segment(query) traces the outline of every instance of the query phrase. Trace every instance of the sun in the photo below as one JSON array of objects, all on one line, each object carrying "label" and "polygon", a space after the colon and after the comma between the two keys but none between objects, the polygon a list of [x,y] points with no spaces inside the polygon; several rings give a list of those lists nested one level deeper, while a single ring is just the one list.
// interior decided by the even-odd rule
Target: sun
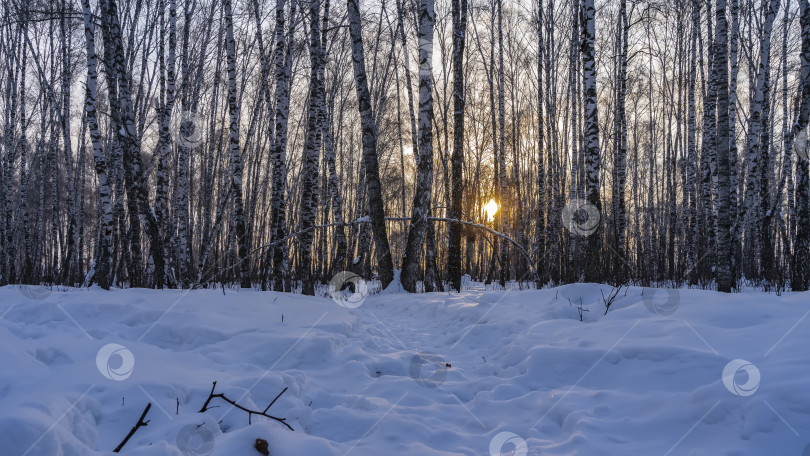
[{"label": "sun", "polygon": [[491,199],[485,204],[484,209],[487,216],[488,222],[492,222],[499,209],[499,205],[494,199]]}]

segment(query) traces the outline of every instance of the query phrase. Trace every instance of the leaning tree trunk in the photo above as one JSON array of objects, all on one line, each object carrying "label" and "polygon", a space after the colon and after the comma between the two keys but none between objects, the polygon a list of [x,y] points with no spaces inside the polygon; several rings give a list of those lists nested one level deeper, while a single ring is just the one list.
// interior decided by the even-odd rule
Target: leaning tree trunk
[{"label": "leaning tree trunk", "polygon": [[354,71],[354,76],[361,122],[363,151],[363,164],[365,172],[369,211],[372,222],[372,228],[377,254],[379,279],[383,288],[387,287],[393,279],[393,263],[387,235],[377,152],[377,129],[371,106],[371,97],[369,92],[365,66],[365,60],[363,48],[361,22],[358,0],[347,0],[350,36],[352,43],[352,55]]}]

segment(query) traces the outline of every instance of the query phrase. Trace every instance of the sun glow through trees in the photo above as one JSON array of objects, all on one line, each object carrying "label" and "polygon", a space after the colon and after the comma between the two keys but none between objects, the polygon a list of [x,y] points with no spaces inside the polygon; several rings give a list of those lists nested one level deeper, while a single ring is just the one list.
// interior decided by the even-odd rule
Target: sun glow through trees
[{"label": "sun glow through trees", "polygon": [[487,216],[487,221],[492,222],[499,209],[499,205],[494,199],[490,199],[484,207],[485,212]]}]

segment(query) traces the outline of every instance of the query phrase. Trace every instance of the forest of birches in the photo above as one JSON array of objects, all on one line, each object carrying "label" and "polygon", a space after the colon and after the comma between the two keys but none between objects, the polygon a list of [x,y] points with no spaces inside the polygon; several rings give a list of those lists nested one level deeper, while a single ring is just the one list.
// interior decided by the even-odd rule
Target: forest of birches
[{"label": "forest of birches", "polygon": [[[667,287],[690,286],[728,291],[750,288],[777,292],[810,288],[810,201],[808,124],[810,120],[810,0],[246,0],[6,0],[0,24],[0,284],[71,286],[182,288],[233,286],[314,294],[337,273],[345,270],[385,287],[397,279],[407,292],[461,290],[472,280],[498,286],[540,287],[580,281]],[[494,215],[484,209],[491,200],[499,209]]]}]

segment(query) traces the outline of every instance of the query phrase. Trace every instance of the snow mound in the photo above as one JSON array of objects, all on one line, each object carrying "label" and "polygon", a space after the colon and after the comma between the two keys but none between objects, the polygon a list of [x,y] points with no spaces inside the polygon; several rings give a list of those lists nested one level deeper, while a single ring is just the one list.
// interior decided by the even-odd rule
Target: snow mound
[{"label": "snow mound", "polygon": [[[621,289],[606,315],[604,301],[613,288],[598,284],[577,284],[541,290],[491,290],[467,280],[461,293],[408,294],[393,286],[348,306],[328,298],[246,290],[209,290],[183,291],[70,289],[35,295],[10,286],[0,289],[0,454],[14,456],[109,455],[134,425],[147,403],[152,403],[147,420],[124,447],[123,454],[140,456],[257,455],[255,439],[267,440],[271,455],[547,455],[802,455],[810,442],[810,376],[808,369],[810,293],[776,295],[750,292],[730,295],[690,289],[658,290],[634,287]],[[287,421],[294,431],[271,419],[248,414],[217,397],[199,414],[216,381],[216,390],[247,409],[263,411],[284,388],[289,388],[266,412]]]}]

